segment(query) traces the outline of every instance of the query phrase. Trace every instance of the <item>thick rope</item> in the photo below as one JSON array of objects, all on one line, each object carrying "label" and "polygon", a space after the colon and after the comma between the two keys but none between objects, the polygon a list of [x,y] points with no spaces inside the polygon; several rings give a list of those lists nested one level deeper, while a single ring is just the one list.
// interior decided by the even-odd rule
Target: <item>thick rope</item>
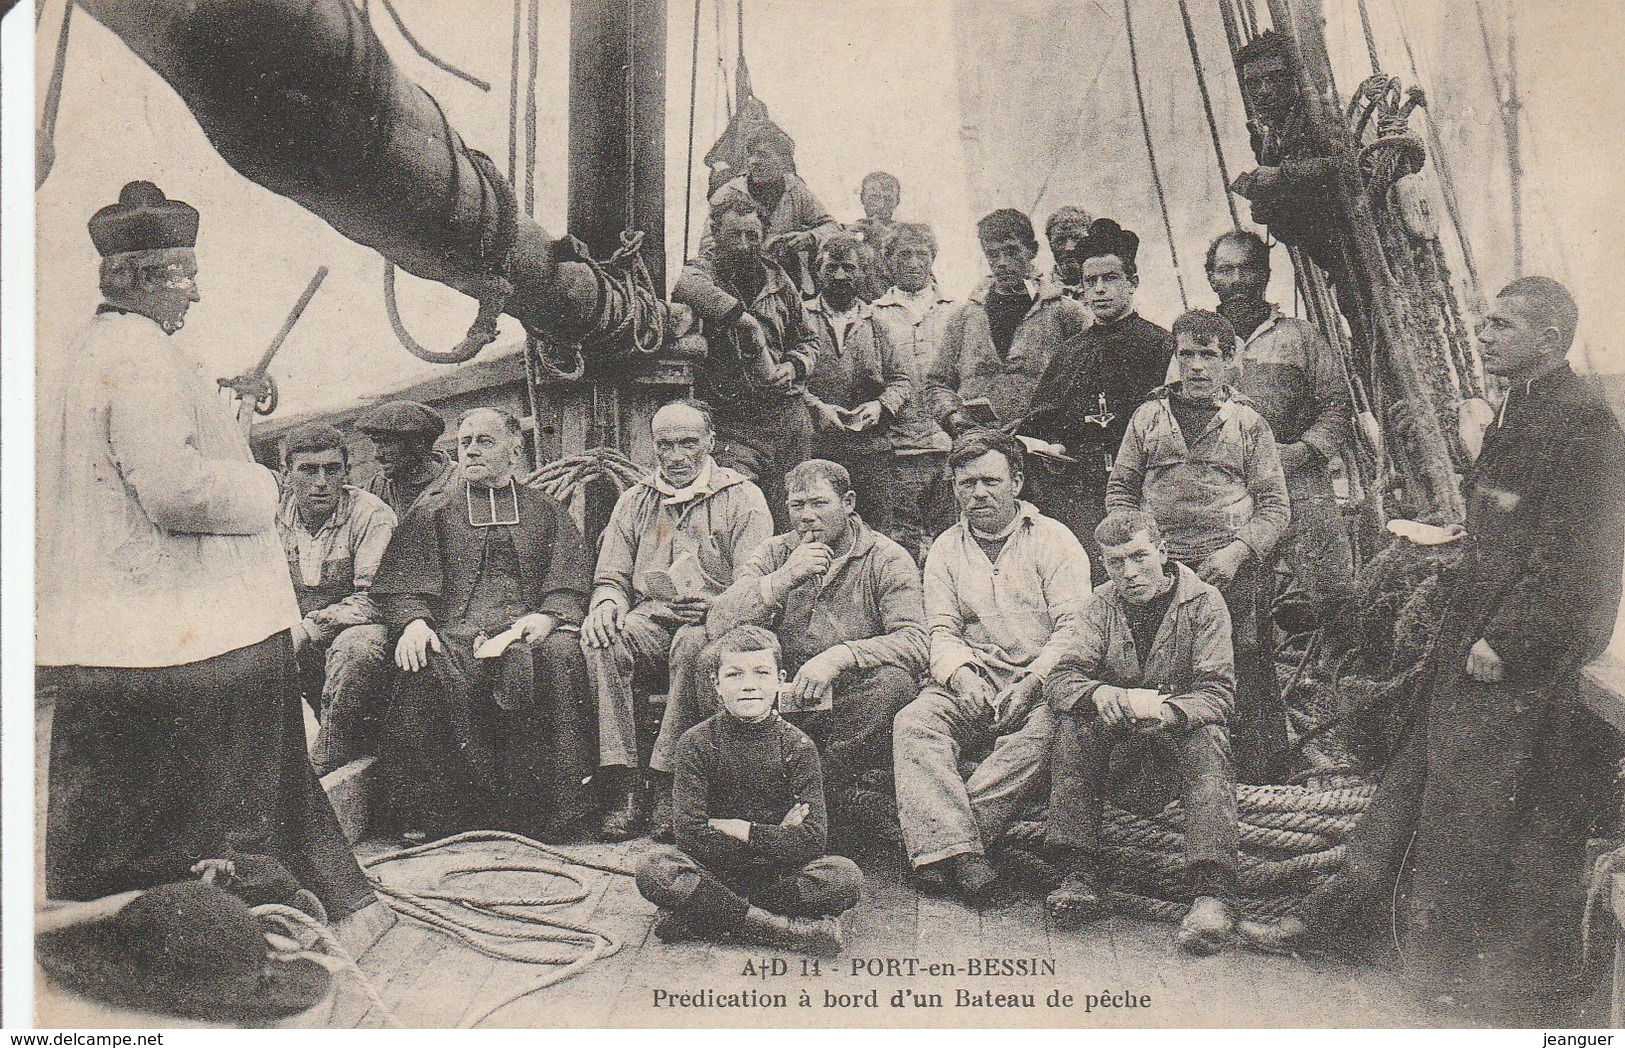
[{"label": "thick rope", "polygon": [[398,1028],[400,1024],[371,981],[359,966],[355,958],[326,925],[304,912],[293,907],[277,904],[263,904],[252,909],[255,914],[275,920],[289,928],[295,927],[305,930],[326,951],[323,956],[330,957],[355,980],[370,1003],[387,1025]]},{"label": "thick rope", "polygon": [[607,447],[597,447],[577,455],[569,456],[544,465],[524,478],[522,482],[547,494],[567,507],[594,482],[606,481],[615,489],[617,496],[638,482],[647,472],[618,450]]},{"label": "thick rope", "polygon": [[[589,892],[581,878],[565,867],[576,866],[618,876],[631,876],[633,872],[623,867],[580,858],[512,832],[468,831],[444,839],[375,856],[361,863],[368,870],[460,844],[483,842],[513,843],[537,852],[554,862],[514,863],[477,863],[443,872],[433,888],[414,890],[373,878],[380,897],[391,909],[450,937],[471,949],[495,959],[550,966],[554,969],[469,1017],[460,1025],[473,1027],[509,1004],[580,973],[597,960],[617,953],[621,944],[594,928],[534,911],[541,908],[570,905],[585,898]],[[575,888],[562,892],[495,897],[454,892],[442,887],[446,879],[495,871],[542,873],[572,883]]]},{"label": "thick rope", "polygon": [[1146,109],[1132,20],[1131,0],[1124,0],[1123,6],[1132,75],[1145,146],[1147,151],[1150,172],[1171,254],[1174,271],[1183,309],[1190,307],[1179,261],[1177,248],[1169,214],[1166,196],[1156,158]]},{"label": "thick rope", "polygon": [[77,0],[67,0],[59,32],[51,75],[48,83],[41,121],[36,133],[36,191],[44,184],[54,166],[55,154],[54,140],[64,79],[72,16]]},{"label": "thick rope", "polygon": [[421,57],[437,68],[466,82],[484,92],[491,91],[491,85],[483,79],[468,73],[445,61],[427,49],[411,32],[403,19],[390,0],[379,0],[386,11],[391,17],[401,35],[417,53]]}]

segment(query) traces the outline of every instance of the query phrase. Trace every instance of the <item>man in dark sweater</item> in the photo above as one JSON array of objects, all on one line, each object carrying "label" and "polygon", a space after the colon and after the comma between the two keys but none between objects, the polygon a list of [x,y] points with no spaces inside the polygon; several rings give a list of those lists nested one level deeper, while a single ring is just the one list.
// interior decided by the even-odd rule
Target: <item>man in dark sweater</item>
[{"label": "man in dark sweater", "polygon": [[1104,569],[1093,531],[1105,515],[1106,486],[1113,459],[1134,411],[1164,380],[1174,351],[1171,333],[1136,314],[1133,297],[1138,285],[1136,258],[1140,238],[1108,218],[1092,222],[1088,235],[1071,253],[1080,292],[1094,316],[1094,325],[1057,348],[1035,392],[1029,412],[1018,429],[1021,434],[1063,446],[1070,462],[1041,454],[1030,456],[1034,467],[1028,495],[1041,512],[1067,525],[1088,550],[1097,578]]},{"label": "man in dark sweater", "polygon": [[775,698],[784,679],[777,636],[761,627],[746,625],[731,630],[713,643],[701,660],[715,666],[713,679],[723,710],[686,732],[679,743],[674,789],[676,847],[656,848],[641,862],[635,878],[641,894],[663,910],[653,930],[662,941],[727,937],[818,954],[837,954],[844,945],[838,915],[857,905],[863,875],[849,858],[825,855],[827,821],[820,763],[812,740],[775,713]]}]

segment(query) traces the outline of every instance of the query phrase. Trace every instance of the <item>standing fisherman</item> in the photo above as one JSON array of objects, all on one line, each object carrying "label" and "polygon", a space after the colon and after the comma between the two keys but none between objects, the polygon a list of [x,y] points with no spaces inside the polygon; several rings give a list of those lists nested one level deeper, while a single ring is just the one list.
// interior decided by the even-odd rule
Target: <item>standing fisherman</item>
[{"label": "standing fisherman", "polygon": [[46,839],[46,893],[54,899],[90,899],[189,877],[194,863],[246,853],[274,856],[337,917],[351,914],[374,899],[307,760],[290,631],[301,620],[275,525],[279,490],[273,473],[254,462],[244,433],[192,358],[169,341],[199,296],[195,250],[199,213],[148,182],[132,182],[88,223],[101,263],[102,306],[68,353],[43,367],[38,404],[37,663],[59,688],[53,720]]}]

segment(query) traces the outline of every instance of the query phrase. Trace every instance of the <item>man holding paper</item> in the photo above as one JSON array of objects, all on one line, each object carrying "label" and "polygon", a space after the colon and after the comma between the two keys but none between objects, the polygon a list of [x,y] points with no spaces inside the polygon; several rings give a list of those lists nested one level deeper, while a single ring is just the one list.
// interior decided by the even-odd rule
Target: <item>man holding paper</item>
[{"label": "man holding paper", "polygon": [[[921,582],[911,557],[898,543],[875,531],[858,515],[851,476],[839,463],[814,458],[794,468],[786,479],[789,513],[796,530],[770,539],[742,567],[734,583],[717,598],[706,621],[709,636],[720,637],[744,623],[769,628],[779,637],[790,682],[781,694],[779,710],[814,739],[821,753],[833,820],[842,820],[850,813],[846,802],[863,772],[891,768],[892,717],[915,697],[927,656]],[[688,715],[691,724],[715,709],[715,698],[708,695],[703,707]]]},{"label": "man holding paper", "polygon": [[818,253],[821,295],[806,307],[809,319],[818,337],[817,357],[804,394],[814,428],[813,453],[816,457],[840,463],[850,475],[858,497],[857,510],[869,525],[888,537],[893,537],[891,502],[887,492],[893,462],[892,427],[912,406],[909,364],[858,291],[864,278],[863,243],[852,234],[841,233],[824,242]]},{"label": "man holding paper", "polygon": [[590,810],[586,784],[596,765],[592,752],[595,723],[586,686],[586,671],[575,633],[585,605],[589,564],[583,539],[568,513],[557,501],[514,480],[522,446],[518,420],[500,409],[478,408],[464,414],[457,431],[460,476],[455,484],[412,507],[386,550],[371,591],[389,625],[400,631],[393,655],[399,670],[381,740],[382,797],[387,798],[401,834],[411,840],[479,828],[501,828],[553,839],[570,835]]},{"label": "man holding paper", "polygon": [[1170,559],[1155,518],[1142,511],[1114,511],[1096,528],[1096,535],[1110,579],[1090,596],[1076,642],[1043,685],[1056,724],[1050,761],[1051,791],[1044,845],[1067,877],[1047,899],[1047,910],[1059,926],[1075,925],[1106,914],[1102,882],[1111,872],[1101,836],[1103,806],[1113,779],[1132,778],[1136,770],[1148,788],[1120,804],[1156,811],[1173,795],[1183,806],[1187,864],[1196,901],[1175,938],[1181,948],[1204,955],[1220,949],[1231,937],[1238,862],[1236,798],[1226,723],[1233,703],[1234,681],[1229,615],[1222,595],[1189,568]]},{"label": "man holding paper", "polygon": [[[591,603],[581,639],[598,711],[600,772],[610,801],[601,830],[606,840],[628,840],[642,831],[653,795],[654,824],[660,834],[671,827],[671,775],[676,744],[683,730],[698,720],[680,723],[695,681],[695,661],[707,638],[703,624],[713,598],[736,578],[740,566],[773,534],[772,518],[762,491],[742,474],[715,463],[712,454],[716,439],[708,407],[693,401],[678,401],[659,408],[651,422],[657,468],[621,496],[603,533]],[[650,763],[650,789],[640,788],[633,676],[666,670],[668,683],[666,712]]]}]

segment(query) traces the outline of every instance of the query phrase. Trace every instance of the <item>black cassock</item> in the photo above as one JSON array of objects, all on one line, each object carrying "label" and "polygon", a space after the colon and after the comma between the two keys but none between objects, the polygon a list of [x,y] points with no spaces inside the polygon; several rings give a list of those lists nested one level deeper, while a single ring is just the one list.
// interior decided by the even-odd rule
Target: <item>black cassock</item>
[{"label": "black cassock", "polygon": [[400,828],[440,835],[476,828],[508,829],[534,835],[558,834],[590,812],[586,784],[597,764],[596,707],[591,703],[577,631],[558,628],[539,645],[515,642],[498,658],[475,659],[477,642],[505,631],[518,617],[537,612],[552,615],[563,628],[580,625],[593,575],[582,535],[561,505],[542,493],[518,486],[490,492],[459,481],[438,497],[416,506],[397,530],[383,558],[371,591],[393,629],[423,618],[439,635],[443,651],[430,653],[428,667],[416,673],[397,671],[381,745],[380,771],[384,800]]},{"label": "black cassock", "polygon": [[[1309,915],[1323,925],[1360,917],[1384,940],[1397,928],[1406,971],[1437,993],[1465,993],[1468,1001],[1538,1024],[1550,999],[1580,975],[1579,939],[1585,847],[1590,819],[1610,806],[1617,748],[1600,720],[1577,703],[1577,670],[1607,646],[1618,610],[1625,543],[1625,439],[1606,401],[1563,364],[1532,381],[1516,380],[1502,417],[1486,434],[1482,454],[1467,476],[1468,536],[1460,563],[1445,576],[1446,614],[1405,736],[1371,806],[1348,843],[1347,873],[1311,898]],[[1483,637],[1506,666],[1504,682],[1481,684],[1465,675],[1467,652]]]}]

